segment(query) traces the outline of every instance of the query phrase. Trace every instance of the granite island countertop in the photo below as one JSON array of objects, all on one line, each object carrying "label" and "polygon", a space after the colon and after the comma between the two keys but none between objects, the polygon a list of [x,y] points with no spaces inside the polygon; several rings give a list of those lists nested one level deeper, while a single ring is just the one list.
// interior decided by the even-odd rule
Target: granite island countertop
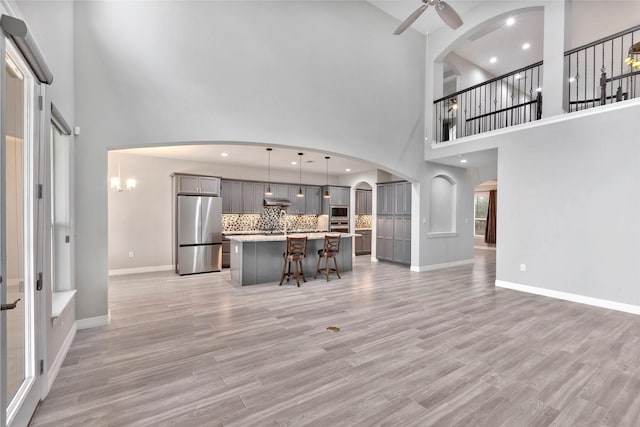
[{"label": "granite island countertop", "polygon": [[307,237],[308,240],[313,240],[324,239],[325,234],[340,234],[342,238],[354,237],[358,234],[345,233],[315,232],[311,232],[307,233],[288,233],[286,237],[284,234],[253,234],[231,235],[224,236],[231,241],[240,242],[268,242],[285,241],[287,237]]}]

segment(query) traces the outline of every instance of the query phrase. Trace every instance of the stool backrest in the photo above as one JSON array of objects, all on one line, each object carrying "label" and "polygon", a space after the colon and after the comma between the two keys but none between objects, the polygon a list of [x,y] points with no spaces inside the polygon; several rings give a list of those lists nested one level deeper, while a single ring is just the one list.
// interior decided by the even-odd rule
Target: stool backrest
[{"label": "stool backrest", "polygon": [[331,252],[338,253],[340,245],[341,237],[340,235],[325,235],[324,242],[324,252]]},{"label": "stool backrest", "polygon": [[287,255],[301,255],[306,256],[307,237],[287,237],[286,243],[286,247]]}]

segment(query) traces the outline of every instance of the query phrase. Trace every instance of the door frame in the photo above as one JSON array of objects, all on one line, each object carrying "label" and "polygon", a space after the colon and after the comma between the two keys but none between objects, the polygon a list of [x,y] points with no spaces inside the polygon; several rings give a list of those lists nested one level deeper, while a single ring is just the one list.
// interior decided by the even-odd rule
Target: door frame
[{"label": "door frame", "polygon": [[[44,115],[40,99],[44,99],[44,87],[37,79],[17,48],[2,34],[0,42],[0,95],[2,99],[1,114],[1,160],[0,169],[6,172],[6,136],[4,131],[6,114],[6,62],[5,55],[10,55],[27,80],[25,99],[25,149],[24,153],[28,167],[23,172],[26,179],[26,194],[28,211],[25,217],[26,226],[25,243],[27,256],[25,260],[25,310],[29,310],[25,326],[25,379],[11,402],[7,399],[6,383],[7,379],[6,354],[7,349],[6,336],[6,311],[2,315],[2,331],[3,339],[0,350],[3,356],[3,363],[0,374],[3,392],[0,404],[0,425],[27,426],[41,398],[43,385],[41,368],[44,357],[44,339],[45,329],[43,325],[44,313],[43,292],[35,289],[38,273],[44,271],[45,253],[44,238],[45,224],[44,197],[39,197],[38,186],[43,178],[43,168],[44,164],[42,132]],[[0,236],[2,250],[1,271],[6,273],[6,223],[2,221]],[[6,186],[3,178],[0,191],[2,199],[0,207],[3,216],[6,211]],[[2,298],[6,301],[6,288],[2,287]]]}]

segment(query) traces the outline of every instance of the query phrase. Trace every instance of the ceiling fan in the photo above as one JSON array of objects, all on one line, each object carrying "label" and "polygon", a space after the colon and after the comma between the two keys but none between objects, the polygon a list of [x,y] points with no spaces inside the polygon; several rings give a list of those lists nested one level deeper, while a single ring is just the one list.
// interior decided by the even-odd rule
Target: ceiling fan
[{"label": "ceiling fan", "polygon": [[442,20],[452,29],[456,29],[463,24],[462,20],[452,7],[442,0],[422,0],[423,4],[401,23],[399,27],[394,31],[393,35],[398,35],[402,33],[417,20],[430,5],[434,7]]}]

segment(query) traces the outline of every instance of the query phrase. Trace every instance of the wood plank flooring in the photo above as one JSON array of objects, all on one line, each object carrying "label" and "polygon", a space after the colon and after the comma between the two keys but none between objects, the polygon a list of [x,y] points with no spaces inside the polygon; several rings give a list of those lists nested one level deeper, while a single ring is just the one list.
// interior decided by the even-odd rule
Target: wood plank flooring
[{"label": "wood plank flooring", "polygon": [[[398,425],[403,426],[638,426],[640,418],[640,317],[495,287],[495,250],[476,250],[475,264],[425,273],[412,273],[405,267],[384,263],[370,263],[367,257],[356,257],[353,272],[345,273],[342,280],[310,280],[300,286],[269,284],[239,288],[231,284],[228,272],[180,277],[165,272],[113,278],[110,283],[110,304],[112,320],[109,326],[78,332],[53,388],[31,423],[35,426],[356,426]],[[340,326],[340,332],[327,331],[328,326]]]}]

